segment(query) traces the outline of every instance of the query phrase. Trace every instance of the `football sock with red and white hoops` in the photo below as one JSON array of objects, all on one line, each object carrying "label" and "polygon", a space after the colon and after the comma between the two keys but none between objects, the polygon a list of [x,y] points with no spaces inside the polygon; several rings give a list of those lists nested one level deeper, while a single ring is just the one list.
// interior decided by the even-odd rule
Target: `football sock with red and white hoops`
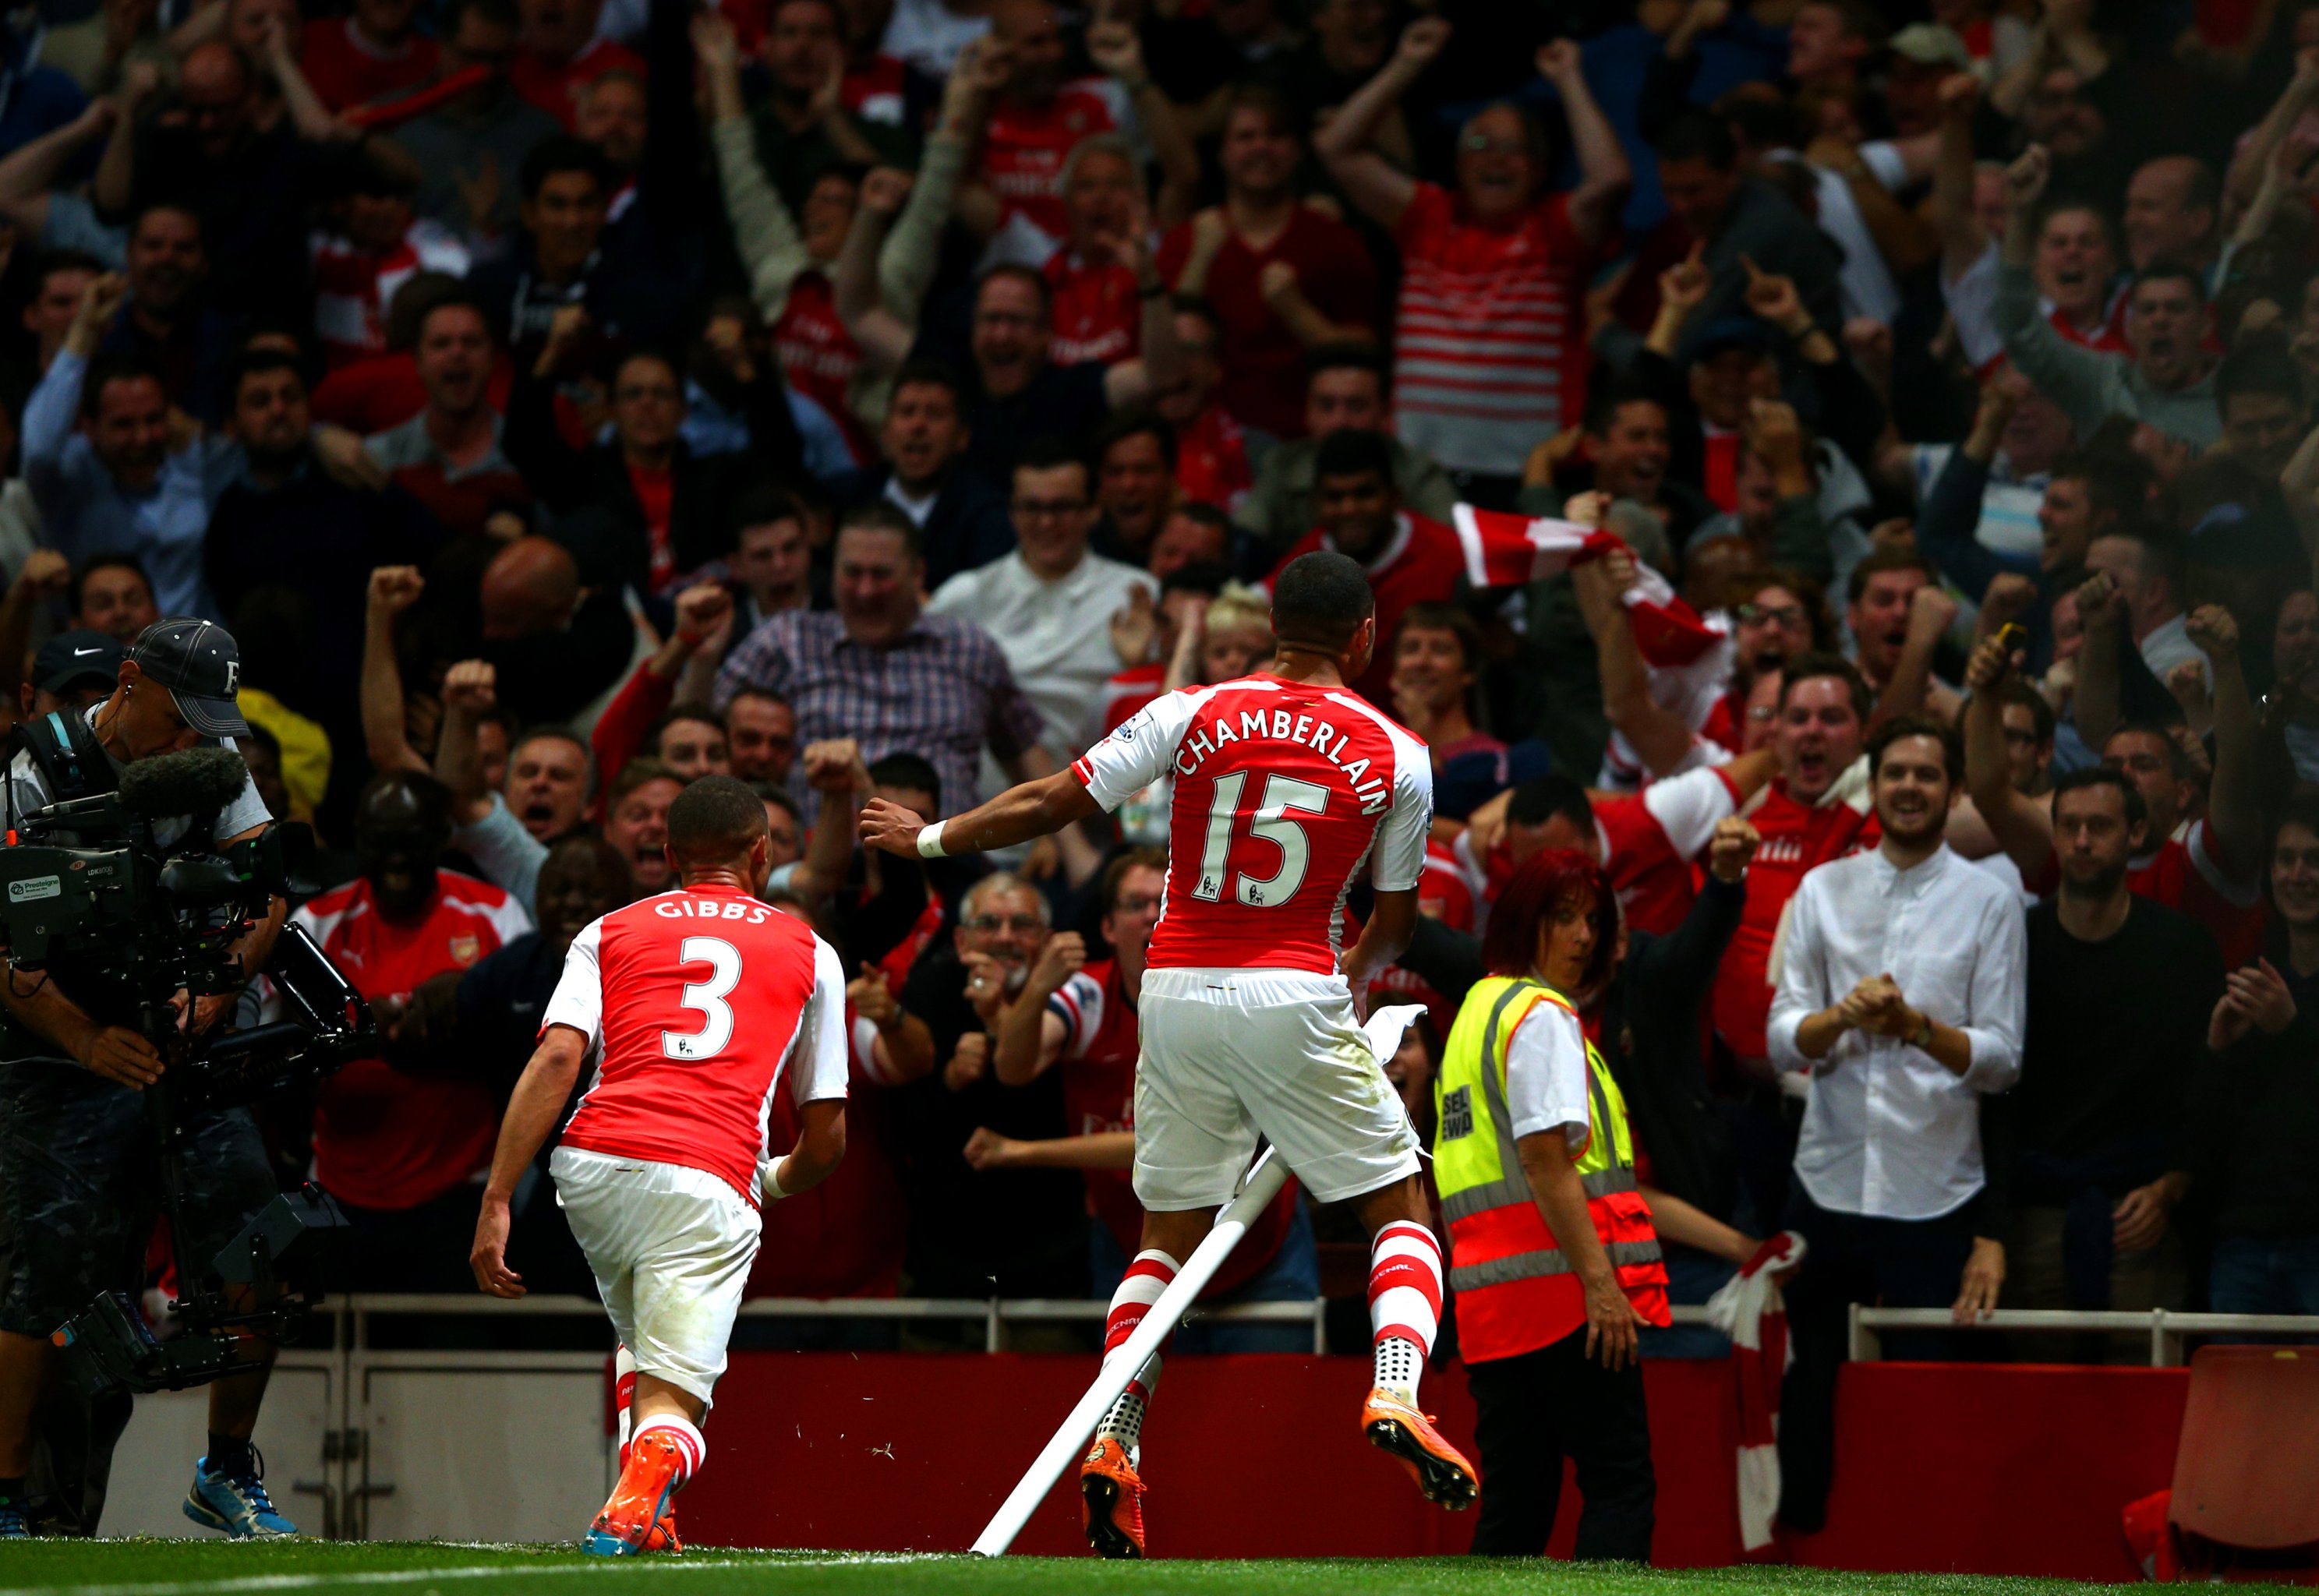
[{"label": "football sock with red and white hoops", "polygon": [[699,1472],[705,1459],[705,1440],[699,1428],[680,1414],[669,1413],[645,1420],[636,1429],[630,1443],[631,1448],[656,1436],[672,1442],[679,1462],[673,1483],[680,1489]]},{"label": "football sock with red and white hoops", "polygon": [[[1178,1271],[1178,1262],[1162,1251],[1149,1249],[1135,1256],[1113,1296],[1106,1317],[1105,1337],[1105,1366],[1108,1369]],[[1158,1382],[1162,1359],[1156,1352],[1110,1408],[1097,1428],[1096,1437],[1116,1438],[1133,1459],[1140,1446],[1140,1430],[1150,1398]]]},{"label": "football sock with red and white hoops", "polygon": [[1374,1384],[1413,1406],[1421,1373],[1437,1335],[1443,1294],[1441,1254],[1439,1242],[1428,1227],[1411,1222],[1394,1222],[1383,1226],[1375,1238],[1367,1290],[1373,1334],[1375,1367]]},{"label": "football sock with red and white hoops", "polygon": [[618,1445],[618,1467],[624,1471],[627,1461],[631,1439],[632,1411],[636,1373],[636,1359],[625,1344],[617,1347],[614,1371],[615,1382],[614,1399],[616,1438]]}]

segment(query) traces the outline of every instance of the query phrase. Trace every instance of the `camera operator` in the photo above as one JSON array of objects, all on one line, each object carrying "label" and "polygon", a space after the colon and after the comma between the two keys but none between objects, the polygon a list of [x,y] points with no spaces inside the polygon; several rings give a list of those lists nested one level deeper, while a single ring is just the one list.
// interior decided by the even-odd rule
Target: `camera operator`
[{"label": "camera operator", "polygon": [[[159,1205],[158,1173],[164,1162],[144,1095],[169,1064],[136,1025],[137,1009],[122,976],[89,959],[59,957],[42,972],[0,971],[0,1222],[16,1241],[0,1295],[0,1539],[26,1535],[32,1417],[54,1364],[50,1334],[107,1290],[137,1289],[143,1250]],[[9,764],[5,789],[9,827],[52,801],[110,791],[135,762],[249,734],[235,703],[240,663],[234,638],[215,624],[183,618],[158,621],[137,636],[109,697],[85,711],[66,750],[82,773],[83,791],[63,791],[26,747]],[[185,1119],[178,1246],[187,1258],[209,1258],[275,1195],[275,1184],[250,1112],[241,1107],[197,1113]],[[211,1385],[208,1453],[196,1463],[186,1516],[239,1538],[297,1533],[270,1503],[249,1439],[267,1379],[264,1366]],[[254,784],[217,814],[212,835],[220,847],[257,834],[269,817]],[[246,977],[266,963],[287,907],[278,897],[235,947]],[[179,997],[179,1025],[193,1035],[211,1031],[231,1014],[235,994]],[[154,821],[153,843],[168,849],[190,830],[192,816]],[[249,1339],[246,1358],[270,1366],[273,1346]]]}]

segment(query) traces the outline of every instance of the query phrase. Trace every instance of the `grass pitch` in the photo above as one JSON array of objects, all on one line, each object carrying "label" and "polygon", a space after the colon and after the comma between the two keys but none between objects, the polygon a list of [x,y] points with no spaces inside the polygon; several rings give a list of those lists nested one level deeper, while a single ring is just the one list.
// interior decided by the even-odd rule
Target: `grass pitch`
[{"label": "grass pitch", "polygon": [[[20,1543],[0,1552],[0,1596],[239,1596],[245,1592],[407,1592],[409,1596],[580,1596],[586,1591],[658,1596],[1097,1596],[1112,1591],[1168,1596],[1313,1596],[1342,1591],[1362,1596],[2064,1596],[2119,1589],[2044,1580],[1855,1573],[1769,1567],[1679,1572],[1522,1562],[1485,1564],[1466,1559],[1106,1563],[1090,1559],[925,1556],[690,1548],[681,1557],[615,1562],[582,1556],[568,1546],[305,1542],[252,1545],[194,1540]],[[2285,1592],[2287,1586],[2233,1585],[2236,1593]]]}]

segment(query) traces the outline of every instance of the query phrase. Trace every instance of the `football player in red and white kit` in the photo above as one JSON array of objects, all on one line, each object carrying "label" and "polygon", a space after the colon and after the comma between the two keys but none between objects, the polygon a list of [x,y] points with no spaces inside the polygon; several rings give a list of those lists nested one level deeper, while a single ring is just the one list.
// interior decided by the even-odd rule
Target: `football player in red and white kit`
[{"label": "football player in red and white kit", "polygon": [[[1138,1006],[1143,1039],[1135,1091],[1133,1189],[1145,1212],[1141,1249],[1111,1302],[1105,1346],[1114,1358],[1230,1198],[1262,1134],[1321,1204],[1351,1201],[1375,1240],[1369,1284],[1376,1376],[1360,1420],[1367,1438],[1402,1461],[1428,1499],[1457,1509],[1478,1493],[1473,1466],[1434,1431],[1414,1398],[1441,1310],[1441,1253],[1418,1172],[1416,1133],[1360,1030],[1352,996],[1401,954],[1412,931],[1431,808],[1431,773],[1426,747],[1347,687],[1369,666],[1376,639],[1376,603],[1358,563],[1324,550],[1292,561],[1274,581],[1271,617],[1278,650],[1268,672],[1163,696],[1060,773],[1017,787],[964,815],[929,825],[899,807],[873,801],[861,816],[864,840],[895,853],[934,856],[1012,845],[1087,817],[1171,773],[1170,866]],[[1088,1539],[1105,1556],[1141,1556],[1144,1543],[1136,1449],[1148,1391],[1132,1383],[1102,1422],[1080,1475]],[[1339,949],[1338,911],[1364,868],[1373,880],[1373,906],[1358,943]]]},{"label": "football player in red and white kit", "polygon": [[[631,1440],[619,1481],[582,1545],[593,1555],[632,1555],[655,1537],[673,1494],[704,1461],[700,1430],[761,1234],[760,1201],[807,1191],[830,1176],[843,1157],[848,1066],[844,975],[836,952],[800,922],[758,899],[769,872],[769,840],[763,804],[744,782],[711,776],[690,784],[669,809],[665,851],[681,888],[614,910],[580,933],[545,1015],[540,1043],[510,1100],[470,1258],[479,1286],[494,1296],[520,1297],[525,1287],[505,1262],[511,1197],[587,1062],[596,1063],[596,1078],[566,1125],[550,1165],[561,1202],[636,1371]],[[785,1087],[799,1106],[799,1141],[778,1159],[765,1144],[774,1094]]]}]

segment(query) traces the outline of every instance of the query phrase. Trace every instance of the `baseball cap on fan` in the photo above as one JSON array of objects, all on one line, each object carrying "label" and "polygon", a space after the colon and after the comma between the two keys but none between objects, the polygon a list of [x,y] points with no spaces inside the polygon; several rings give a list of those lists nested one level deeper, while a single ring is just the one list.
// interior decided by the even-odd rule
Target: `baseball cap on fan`
[{"label": "baseball cap on fan", "polygon": [[129,656],[144,674],[167,688],[186,725],[206,736],[225,739],[249,735],[236,700],[239,671],[239,646],[226,628],[206,620],[181,617],[164,619],[144,628],[131,646]]},{"label": "baseball cap on fan", "polygon": [[84,628],[61,633],[41,646],[35,657],[32,681],[38,690],[59,697],[78,688],[112,687],[117,678],[119,664],[127,655],[120,642],[109,634]]}]

